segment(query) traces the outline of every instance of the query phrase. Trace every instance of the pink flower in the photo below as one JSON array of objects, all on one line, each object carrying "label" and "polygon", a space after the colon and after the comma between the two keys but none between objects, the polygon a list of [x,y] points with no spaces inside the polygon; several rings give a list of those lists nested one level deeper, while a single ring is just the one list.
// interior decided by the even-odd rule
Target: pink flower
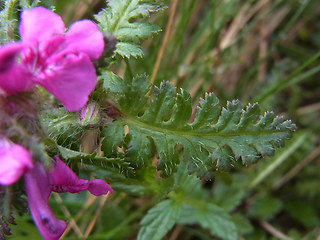
[{"label": "pink flower", "polygon": [[46,171],[41,164],[37,163],[32,170],[25,174],[25,182],[27,195],[29,206],[35,222],[42,236],[47,240],[58,240],[63,233],[66,227],[66,223],[63,221],[56,218],[53,214],[48,204],[48,199],[52,191],[60,193],[65,192],[78,193],[84,190],[88,190],[96,196],[114,192],[107,183],[99,179],[90,180],[79,179],[73,171],[69,168],[56,156],[57,161],[54,169],[50,171]]},{"label": "pink flower", "polygon": [[30,153],[23,147],[19,145],[13,143],[6,139],[0,139],[0,185],[10,185],[17,181],[24,173],[33,167],[32,158]]},{"label": "pink flower", "polygon": [[10,95],[16,94],[20,92],[31,90],[37,84],[43,86],[63,103],[68,111],[78,111],[84,106],[88,99],[88,95],[94,90],[96,83],[96,74],[95,69],[91,61],[97,59],[102,54],[104,47],[103,35],[95,24],[89,20],[84,20],[78,21],[71,25],[68,31],[64,33],[65,27],[61,17],[49,10],[42,7],[38,7],[33,9],[23,11],[19,28],[21,39],[21,43],[10,43],[0,48],[0,91]]},{"label": "pink flower", "polygon": [[54,169],[49,172],[52,178],[51,181],[52,191],[60,193],[67,192],[74,193],[78,193],[84,190],[89,190],[93,195],[98,196],[111,192],[112,193],[113,191],[103,180],[99,179],[90,180],[79,179],[75,173],[69,168],[56,156],[57,161]]},{"label": "pink flower", "polygon": [[33,169],[25,174],[25,180],[26,192],[28,200],[28,205],[34,220],[38,228],[44,239],[49,240],[54,240],[59,239],[65,230],[67,224],[63,221],[56,218],[50,208],[48,203],[48,199],[51,193],[50,176],[40,163],[36,163]]}]

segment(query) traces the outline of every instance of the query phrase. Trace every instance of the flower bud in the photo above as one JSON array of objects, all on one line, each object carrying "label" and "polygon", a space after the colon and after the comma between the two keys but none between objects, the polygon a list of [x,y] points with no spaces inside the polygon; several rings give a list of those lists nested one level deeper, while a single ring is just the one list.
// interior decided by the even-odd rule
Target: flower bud
[{"label": "flower bud", "polygon": [[87,127],[91,128],[96,126],[95,125],[99,124],[100,120],[100,110],[99,106],[95,103],[94,102],[90,102],[81,109],[79,113],[79,117],[81,126]]}]

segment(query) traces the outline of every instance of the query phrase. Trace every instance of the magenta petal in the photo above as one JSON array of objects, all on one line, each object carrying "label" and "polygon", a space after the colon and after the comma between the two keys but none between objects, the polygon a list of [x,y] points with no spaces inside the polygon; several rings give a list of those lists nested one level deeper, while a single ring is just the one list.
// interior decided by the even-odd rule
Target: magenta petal
[{"label": "magenta petal", "polygon": [[0,48],[0,88],[7,94],[14,94],[25,91],[30,90],[34,87],[34,83],[31,81],[32,77],[31,73],[26,70],[22,65],[17,63],[16,59],[18,55],[22,52],[24,48],[26,48],[23,44],[17,43],[12,43]]},{"label": "magenta petal", "polygon": [[114,191],[111,188],[107,183],[100,179],[96,179],[88,181],[89,180],[79,179],[75,173],[68,167],[56,156],[56,165],[54,169],[50,173],[52,177],[51,181],[52,189],[53,191],[61,193],[62,192],[66,192],[77,193],[84,190],[89,190],[93,195],[98,196],[109,193]]},{"label": "magenta petal", "polygon": [[24,45],[20,43],[10,43],[12,44],[8,44],[0,48],[0,73],[4,72],[10,69],[16,62],[17,55],[21,53],[21,52],[24,47]]},{"label": "magenta petal", "polygon": [[11,95],[26,91],[32,90],[34,88],[35,84],[32,80],[33,77],[31,73],[26,71],[26,69],[21,65],[15,65],[4,73],[0,73],[0,89],[1,89],[7,94]]},{"label": "magenta petal", "polygon": [[56,218],[49,207],[48,200],[51,192],[51,188],[49,176],[47,171],[38,162],[33,169],[25,174],[25,179],[26,193],[28,200],[29,207],[32,215],[37,226],[44,239],[49,240],[58,240],[61,236],[65,230],[66,226],[66,222],[63,221]]},{"label": "magenta petal", "polygon": [[66,42],[65,49],[77,52],[82,52],[87,54],[90,58],[92,60],[99,58],[102,53],[104,49],[104,41],[103,34],[99,30],[96,24],[89,20],[82,20],[76,22],[71,25],[69,29],[66,33]]},{"label": "magenta petal", "polygon": [[54,168],[50,173],[52,178],[51,180],[52,190],[59,193],[66,192],[75,193],[79,193],[80,191],[87,190],[89,185],[89,180],[79,179],[76,174],[57,157],[56,158],[56,164]]},{"label": "magenta petal", "polygon": [[44,62],[48,61],[49,59],[62,49],[63,49],[63,44],[65,41],[65,36],[55,36],[53,37],[52,37],[46,41],[45,41],[40,44],[39,45],[39,51],[42,59],[40,59]]},{"label": "magenta petal", "polygon": [[33,164],[31,154],[23,147],[19,145],[10,142],[4,139],[0,139],[0,184],[4,185],[8,185],[12,184],[18,180],[25,172],[33,167]]},{"label": "magenta petal", "polygon": [[56,56],[48,62],[49,67],[46,70],[43,75],[40,79],[38,83],[48,90],[51,93],[62,102],[68,111],[78,111],[87,103],[89,94],[94,90],[96,83],[96,78],[97,80],[95,69],[88,56],[81,53],[77,55],[75,54],[61,54]]},{"label": "magenta petal", "polygon": [[19,27],[20,35],[24,43],[37,41],[40,42],[46,40],[55,35],[60,35],[64,34],[65,26],[60,16],[49,10],[43,7],[38,7],[22,11],[21,19],[22,19]]},{"label": "magenta petal", "polygon": [[94,179],[89,181],[89,185],[88,189],[92,195],[99,196],[101,195],[109,193],[107,192],[113,193],[113,191],[109,185],[104,181],[100,179]]}]

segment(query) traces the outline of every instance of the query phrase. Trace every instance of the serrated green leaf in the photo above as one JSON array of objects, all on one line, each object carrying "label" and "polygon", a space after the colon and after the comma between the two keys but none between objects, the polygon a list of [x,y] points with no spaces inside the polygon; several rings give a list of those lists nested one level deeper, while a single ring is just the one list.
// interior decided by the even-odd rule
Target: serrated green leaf
[{"label": "serrated green leaf", "polygon": [[198,224],[205,229],[209,229],[212,235],[217,236],[222,239],[231,240],[237,239],[237,230],[228,213],[211,202],[206,204],[202,204],[198,206],[197,205],[183,204],[180,216],[177,222],[181,224]]},{"label": "serrated green leaf", "polygon": [[140,41],[150,37],[161,30],[160,28],[152,24],[144,22],[135,22],[136,19],[143,18],[149,16],[150,12],[155,12],[162,8],[159,4],[151,3],[145,3],[139,0],[108,0],[108,7],[95,16],[99,24],[100,29],[106,33],[112,33],[117,39],[118,43],[117,43],[115,52],[124,57],[128,58],[131,56],[135,57],[139,57],[143,55],[143,52],[139,45]]},{"label": "serrated green leaf", "polygon": [[[149,91],[149,86],[145,78],[137,77],[125,88],[124,95],[117,103],[118,107],[125,116],[106,126],[103,134],[108,142],[103,149],[108,157],[117,152],[117,147],[124,147],[126,156],[135,156],[129,160],[142,167],[151,158],[154,145],[158,158],[158,169],[162,171],[162,176],[167,176],[176,171],[176,166],[180,161],[180,153],[183,153],[183,157],[188,163],[189,173],[196,172],[199,177],[210,178],[212,173],[216,168],[223,169],[233,165],[235,161],[241,158],[244,164],[255,163],[263,156],[273,155],[276,147],[284,146],[284,140],[289,138],[296,127],[292,122],[276,116],[270,111],[261,116],[258,104],[248,105],[245,110],[238,100],[228,102],[226,108],[221,108],[218,104],[218,98],[212,93],[206,94],[205,99],[201,100],[193,122],[189,123],[192,112],[192,100],[189,94],[182,89],[178,90],[167,82],[163,82],[159,88],[155,87],[149,101],[145,94]],[[124,139],[124,126],[128,126],[129,132]],[[116,137],[116,141],[111,140]]]},{"label": "serrated green leaf", "polygon": [[147,104],[148,100],[148,98],[146,95],[150,89],[150,85],[147,80],[149,78],[145,75],[139,75],[134,78],[133,78],[132,82],[126,81],[126,85],[123,93],[127,96],[124,98],[120,98],[119,103],[122,107],[122,108],[130,110],[130,114],[139,115],[143,113],[144,109]]},{"label": "serrated green leaf", "polygon": [[115,52],[122,56],[123,57],[129,58],[131,56],[136,57],[134,58],[141,57],[143,54],[143,52],[141,48],[137,44],[122,42],[118,42],[120,43],[117,43]]},{"label": "serrated green leaf", "polygon": [[118,76],[111,71],[109,70],[107,70],[103,72],[101,76],[99,76],[98,81],[101,79],[103,80],[103,88],[113,93],[120,93],[124,92],[125,86],[125,84],[123,80]]},{"label": "serrated green leaf", "polygon": [[175,204],[173,200],[169,199],[161,202],[151,209],[148,212],[141,221],[142,228],[139,231],[137,239],[140,240],[160,240],[173,226],[178,218],[180,214],[180,205]]},{"label": "serrated green leaf", "polygon": [[[201,180],[194,175],[187,175],[187,163],[180,163],[177,173],[174,176],[174,183],[169,194],[168,195],[171,199],[162,202],[148,212],[147,216],[142,220],[141,224],[145,229],[141,230],[139,234],[144,234],[147,232],[150,234],[145,236],[145,239],[151,239],[150,236],[157,235],[157,228],[163,228],[158,225],[161,217],[163,222],[169,222],[167,228],[155,239],[161,239],[166,233],[175,223],[186,224],[198,224],[205,229],[209,229],[212,235],[220,237],[222,239],[236,239],[236,229],[228,213],[223,209],[214,204],[210,199],[210,197],[207,192],[203,189]],[[169,211],[173,211],[174,207],[174,212],[170,214]],[[166,213],[160,212],[165,211]]]},{"label": "serrated green leaf", "polygon": [[118,146],[122,146],[124,143],[124,135],[125,137],[124,129],[124,125],[123,125],[113,126],[113,123],[112,123],[107,126],[112,126],[114,127],[110,127],[104,128],[104,129],[101,134],[105,137],[105,138],[102,143],[102,147],[101,148],[104,153],[104,155],[110,157],[110,156],[115,157],[121,156],[123,154],[119,151]]},{"label": "serrated green leaf", "polygon": [[181,162],[178,167],[177,171],[174,175],[174,182],[173,189],[171,189],[179,195],[183,194],[184,198],[188,198],[193,197],[196,195],[201,196],[201,198],[204,198],[208,196],[208,194],[202,187],[202,181],[193,174],[188,174],[187,164],[185,162]]},{"label": "serrated green leaf", "polygon": [[61,156],[70,163],[80,162],[82,164],[86,164],[96,166],[102,168],[113,168],[117,170],[120,174],[124,174],[128,175],[133,169],[130,165],[130,163],[126,161],[122,158],[108,158],[101,156],[97,156],[96,153],[89,154],[68,149],[61,146],[57,146]]}]

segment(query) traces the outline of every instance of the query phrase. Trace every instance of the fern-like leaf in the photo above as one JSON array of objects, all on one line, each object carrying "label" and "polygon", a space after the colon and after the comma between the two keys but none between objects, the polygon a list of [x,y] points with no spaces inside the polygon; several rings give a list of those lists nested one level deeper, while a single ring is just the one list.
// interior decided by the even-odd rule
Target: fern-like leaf
[{"label": "fern-like leaf", "polygon": [[99,167],[100,168],[112,168],[117,170],[121,174],[127,175],[133,171],[133,168],[131,167],[129,162],[125,161],[125,159],[121,158],[108,158],[101,156],[97,156],[97,154],[95,153],[89,154],[68,149],[61,146],[57,146],[59,151],[60,155],[65,159],[72,165],[72,164],[80,162],[82,164],[86,164]]},{"label": "fern-like leaf", "polygon": [[[149,102],[146,93],[150,90],[145,76],[138,76],[127,86],[123,97],[118,100],[118,106],[124,115],[105,127],[103,134],[105,138],[102,148],[106,156],[117,156],[119,147],[124,148],[127,157],[137,165],[141,166],[151,159],[154,146],[158,157],[158,169],[162,170],[162,175],[167,176],[176,171],[176,166],[180,160],[180,151],[188,164],[189,172],[197,172],[198,177],[210,178],[212,173],[216,168],[223,169],[232,164],[238,159],[242,159],[243,164],[256,163],[262,156],[274,154],[275,147],[280,147],[284,145],[284,140],[289,138],[296,127],[291,121],[287,121],[271,112],[267,112],[261,116],[258,104],[248,105],[245,110],[238,100],[233,101],[228,103],[226,108],[221,108],[217,97],[212,93],[206,94],[205,98],[201,100],[193,121],[189,123],[192,113],[192,100],[189,94],[181,88],[178,92],[169,82],[163,82],[158,89],[156,86]],[[129,129],[129,133],[125,135],[124,128],[125,124]]]},{"label": "fern-like leaf", "polygon": [[143,52],[139,45],[140,41],[149,38],[153,34],[160,31],[160,27],[144,22],[135,22],[136,19],[149,16],[149,13],[157,11],[163,8],[158,4],[152,3],[152,1],[130,0],[108,0],[108,7],[95,16],[99,24],[100,29],[105,33],[112,33],[117,39],[118,43],[117,43],[115,52],[124,57],[128,58],[131,56],[135,57],[142,56]]}]

